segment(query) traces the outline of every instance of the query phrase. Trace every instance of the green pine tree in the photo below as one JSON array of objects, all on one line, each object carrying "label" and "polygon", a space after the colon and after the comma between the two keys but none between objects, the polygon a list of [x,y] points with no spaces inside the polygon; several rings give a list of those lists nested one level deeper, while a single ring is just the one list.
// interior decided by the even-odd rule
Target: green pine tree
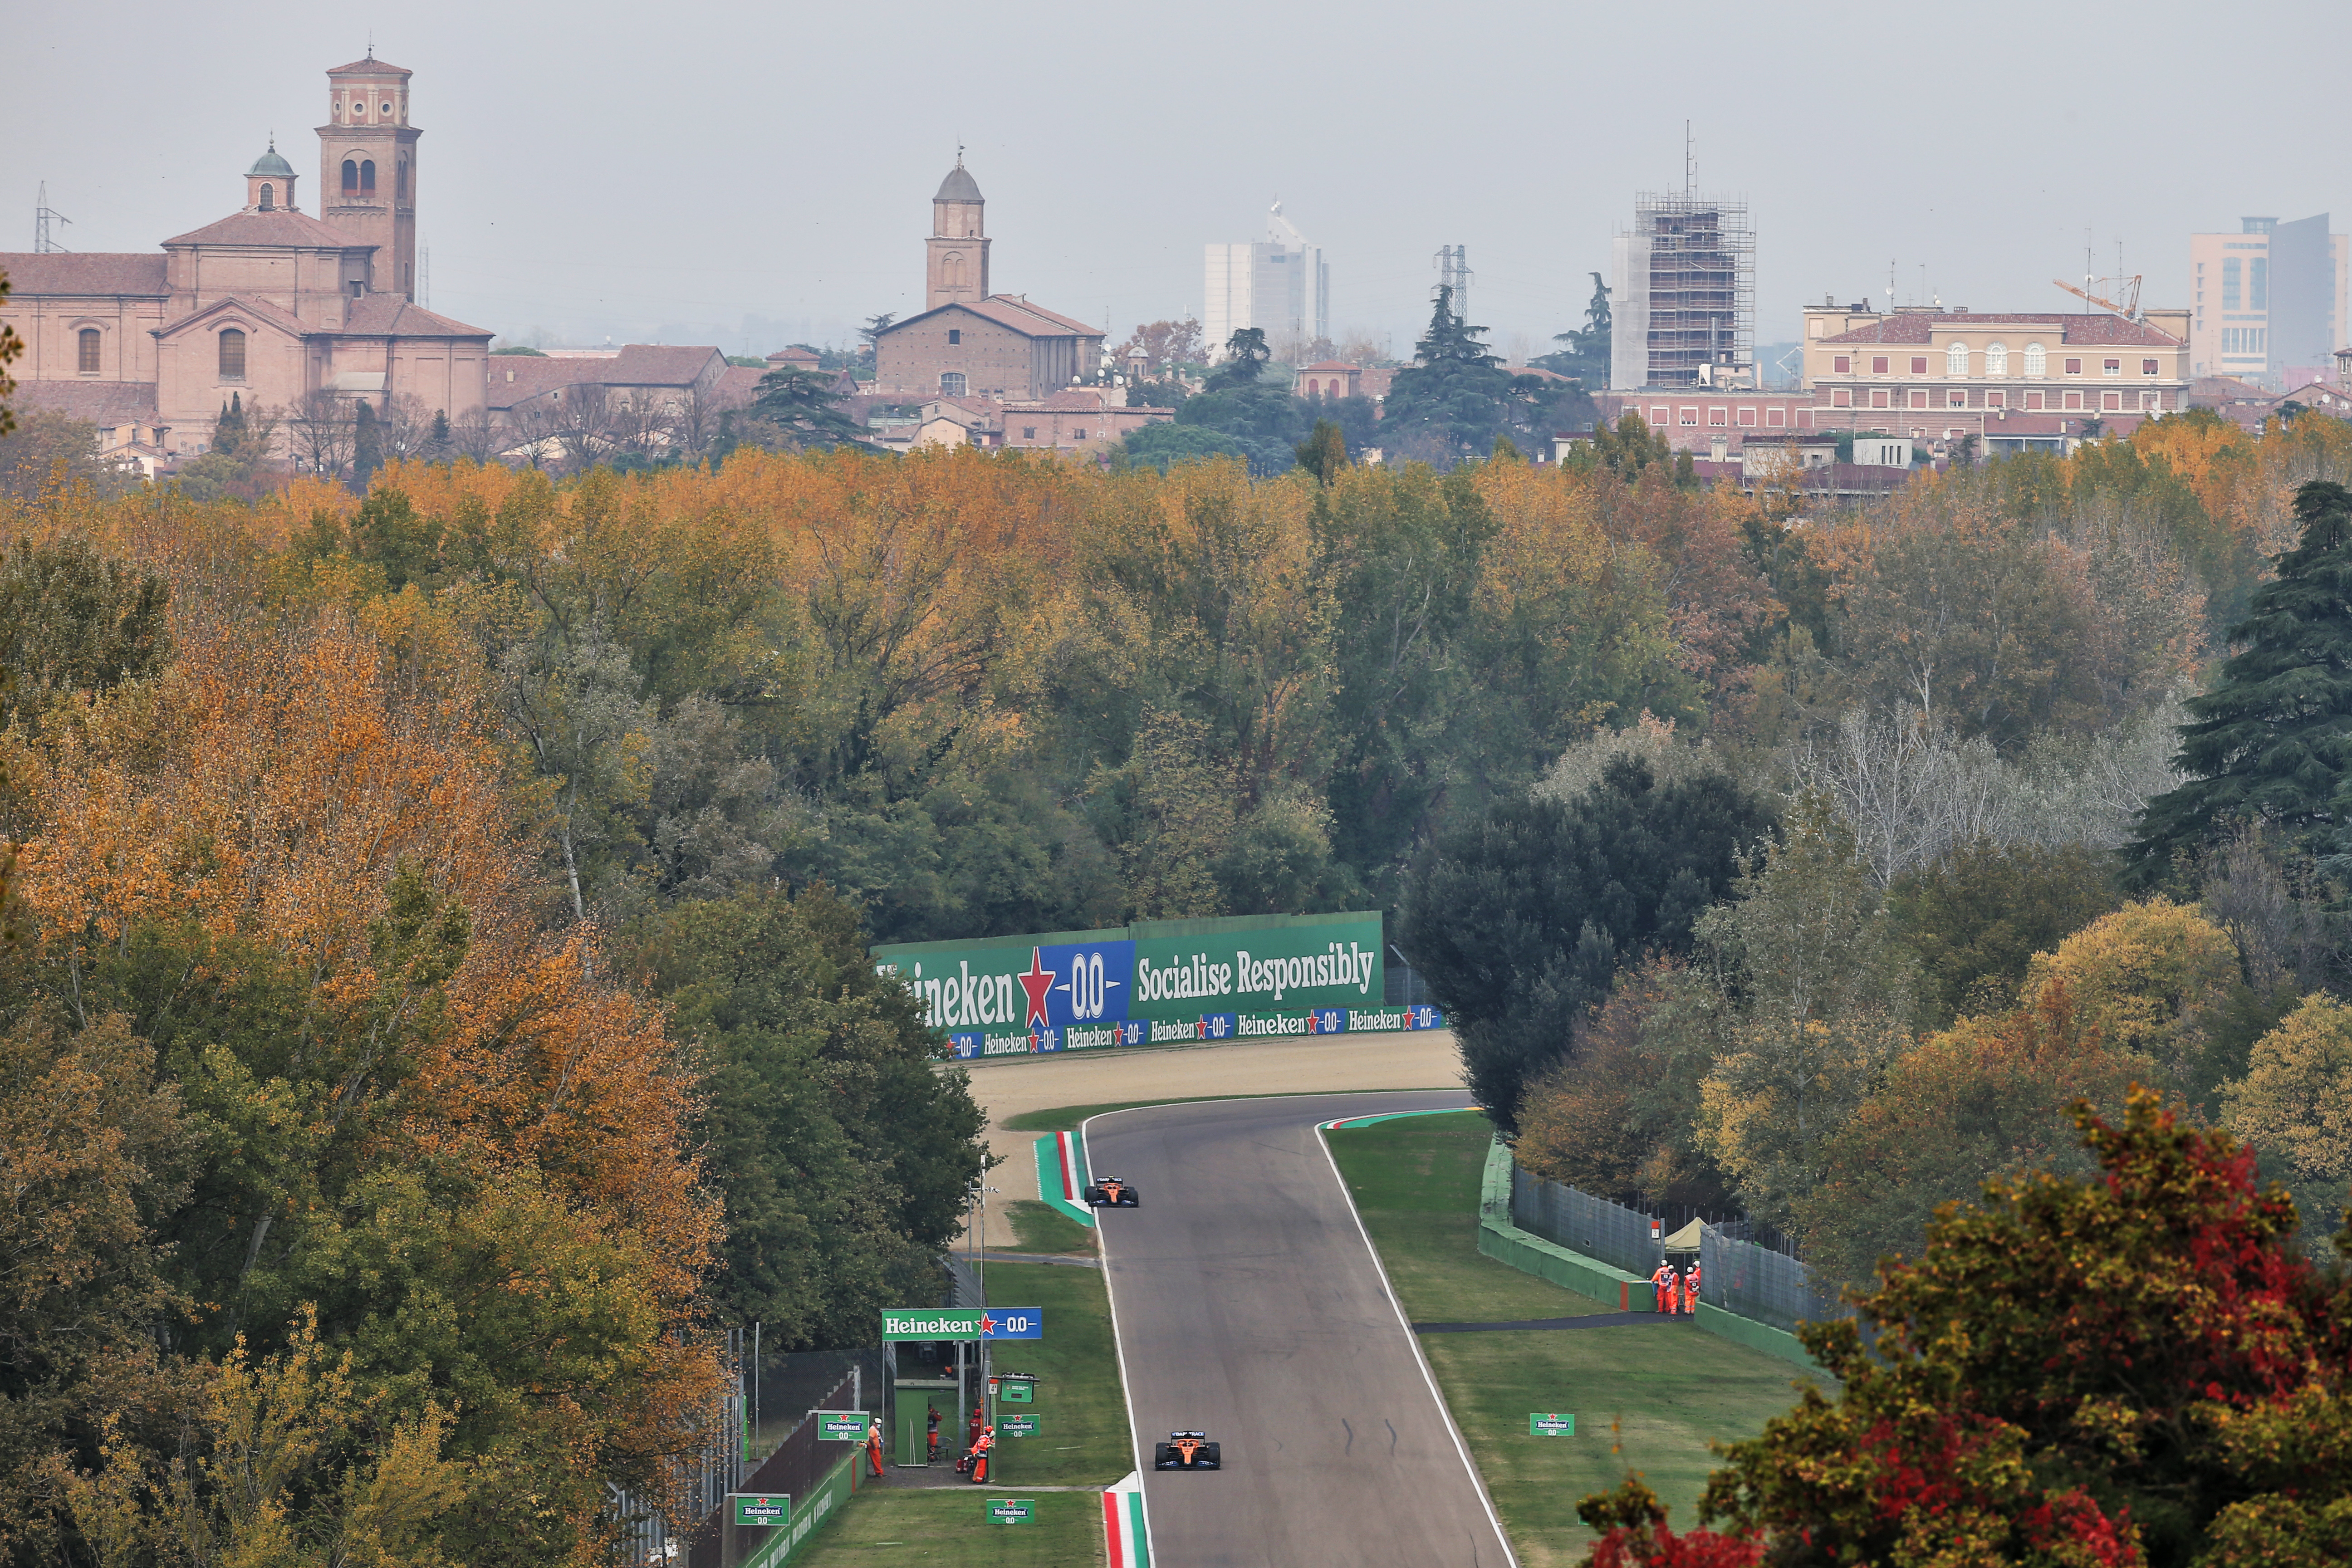
[{"label": "green pine tree", "polygon": [[241,394],[233,392],[231,404],[224,405],[217,418],[212,442],[212,450],[220,453],[233,453],[245,438],[247,431],[247,421],[241,406]]},{"label": "green pine tree", "polygon": [[372,405],[363,399],[357,404],[352,464],[354,489],[364,490],[373,471],[383,464],[381,425]]},{"label": "green pine tree", "polygon": [[1349,461],[1346,442],[1339,426],[1330,421],[1318,419],[1306,441],[1295,447],[1297,467],[1313,473],[1320,484],[1328,486],[1335,481]]},{"label": "green pine tree", "polygon": [[1245,328],[1232,333],[1225,345],[1225,357],[1205,379],[1203,391],[1212,392],[1250,386],[1256,384],[1272,353],[1262,329]]},{"label": "green pine tree", "polygon": [[2243,822],[2273,823],[2313,850],[2351,859],[2345,825],[2352,816],[2352,490],[2332,481],[2312,480],[2298,489],[2294,506],[2305,528],[2299,547],[2276,557],[2277,577],[2253,594],[2247,616],[2230,630],[2234,652],[2213,691],[2189,700],[2178,764],[2192,775],[2189,782],[2150,802],[2142,816],[2140,839],[2126,849],[2128,880],[2142,888],[2163,879],[2177,857],[2224,837]]}]

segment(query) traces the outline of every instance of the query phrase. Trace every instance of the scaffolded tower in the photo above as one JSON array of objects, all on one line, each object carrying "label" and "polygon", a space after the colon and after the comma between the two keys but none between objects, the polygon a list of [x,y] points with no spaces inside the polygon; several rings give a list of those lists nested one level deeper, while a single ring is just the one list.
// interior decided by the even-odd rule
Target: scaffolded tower
[{"label": "scaffolded tower", "polygon": [[1611,381],[1616,385],[1685,386],[1701,384],[1703,367],[1717,367],[1705,379],[1727,379],[1725,372],[1751,366],[1754,342],[1754,241],[1747,204],[1684,193],[1638,195],[1633,229],[1620,245],[1620,320],[1640,336],[1621,346]]}]

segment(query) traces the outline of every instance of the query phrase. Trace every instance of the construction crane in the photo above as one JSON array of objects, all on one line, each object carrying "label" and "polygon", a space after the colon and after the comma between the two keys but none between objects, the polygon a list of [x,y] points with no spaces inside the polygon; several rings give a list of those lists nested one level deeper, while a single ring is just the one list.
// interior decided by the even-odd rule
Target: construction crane
[{"label": "construction crane", "polygon": [[2126,302],[2120,303],[2060,279],[2053,279],[2055,286],[2089,302],[2133,321],[2139,320],[2139,300],[2143,279],[2140,274],[2126,278],[2085,279],[2094,287],[2101,287],[2112,282],[2119,286],[2116,291],[2124,295]]}]

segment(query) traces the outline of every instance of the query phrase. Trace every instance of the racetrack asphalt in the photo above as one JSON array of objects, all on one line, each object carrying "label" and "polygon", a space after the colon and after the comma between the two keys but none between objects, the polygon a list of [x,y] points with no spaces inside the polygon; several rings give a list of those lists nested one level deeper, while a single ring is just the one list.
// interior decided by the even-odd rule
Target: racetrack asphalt
[{"label": "racetrack asphalt", "polygon": [[[1105,1266],[1148,1503],[1154,1562],[1170,1567],[1501,1568],[1514,1561],[1315,1128],[1324,1121],[1397,1110],[1468,1108],[1461,1091],[1417,1091],[1222,1101],[1105,1113],[1085,1126],[1089,1169],[1134,1182],[1141,1207],[1097,1211]],[[1202,1429],[1223,1445],[1219,1473],[1152,1472],[1151,1444],[1175,1429]]]}]

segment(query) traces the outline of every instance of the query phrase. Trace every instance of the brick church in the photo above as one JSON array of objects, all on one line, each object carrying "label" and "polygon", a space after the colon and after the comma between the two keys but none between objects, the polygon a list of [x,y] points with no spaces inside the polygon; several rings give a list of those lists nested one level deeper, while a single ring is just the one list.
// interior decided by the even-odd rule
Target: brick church
[{"label": "brick church", "polygon": [[1024,296],[990,292],[990,240],[984,229],[984,197],[959,157],[932,200],[933,232],[927,241],[926,310],[885,329],[876,337],[876,395],[910,398],[963,397],[1039,401],[1099,374],[1105,331],[1032,304]]},{"label": "brick church", "polygon": [[331,106],[320,137],[318,216],[303,211],[296,170],[272,145],[246,173],[244,205],[215,222],[163,242],[160,253],[0,254],[13,288],[0,312],[27,345],[16,367],[20,402],[97,423],[107,447],[136,446],[173,458],[206,449],[216,416],[235,395],[246,408],[289,408],[314,391],[383,406],[404,395],[455,421],[485,408],[489,331],[438,316],[415,304],[419,131],[410,122],[410,71],[370,57],[328,71]]}]

